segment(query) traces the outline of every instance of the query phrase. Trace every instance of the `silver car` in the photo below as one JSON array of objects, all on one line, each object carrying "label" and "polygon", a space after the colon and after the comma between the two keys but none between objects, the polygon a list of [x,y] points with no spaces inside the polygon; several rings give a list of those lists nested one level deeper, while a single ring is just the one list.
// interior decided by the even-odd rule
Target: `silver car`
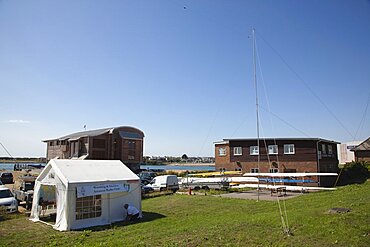
[{"label": "silver car", "polygon": [[18,203],[14,196],[8,188],[2,185],[0,185],[0,207],[4,206],[5,207],[6,207],[7,212],[17,212],[18,208]]}]

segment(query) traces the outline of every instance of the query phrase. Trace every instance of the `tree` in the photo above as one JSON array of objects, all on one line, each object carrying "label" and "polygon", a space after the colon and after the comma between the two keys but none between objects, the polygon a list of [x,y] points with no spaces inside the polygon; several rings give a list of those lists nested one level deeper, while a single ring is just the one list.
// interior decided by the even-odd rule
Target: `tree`
[{"label": "tree", "polygon": [[189,157],[185,154],[183,154],[181,158],[184,160],[187,160],[188,158]]}]

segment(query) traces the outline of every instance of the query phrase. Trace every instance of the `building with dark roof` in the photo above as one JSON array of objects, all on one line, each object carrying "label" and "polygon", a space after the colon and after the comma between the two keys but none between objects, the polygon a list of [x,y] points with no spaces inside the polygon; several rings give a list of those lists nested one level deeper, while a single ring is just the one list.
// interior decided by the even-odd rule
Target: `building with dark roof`
[{"label": "building with dark roof", "polygon": [[[227,171],[241,171],[244,173],[257,172],[264,173],[303,173],[307,172],[312,173],[333,173],[338,172],[338,161],[337,146],[338,142],[317,138],[269,138],[260,140],[258,146],[257,139],[223,139],[223,141],[215,142],[215,164],[216,170]],[[335,181],[335,177],[320,177],[315,179],[318,186],[332,186]],[[260,161],[258,166],[258,158]]]},{"label": "building with dark roof", "polygon": [[45,140],[43,142],[47,143],[47,161],[54,158],[67,159],[84,159],[107,160],[120,160],[133,171],[139,171],[139,165],[143,160],[143,143],[144,133],[137,128],[125,126],[115,127],[78,132],[57,138]]},{"label": "building with dark roof", "polygon": [[368,139],[364,141],[350,151],[353,151],[355,155],[355,160],[358,161],[365,161],[370,162],[370,136]]}]

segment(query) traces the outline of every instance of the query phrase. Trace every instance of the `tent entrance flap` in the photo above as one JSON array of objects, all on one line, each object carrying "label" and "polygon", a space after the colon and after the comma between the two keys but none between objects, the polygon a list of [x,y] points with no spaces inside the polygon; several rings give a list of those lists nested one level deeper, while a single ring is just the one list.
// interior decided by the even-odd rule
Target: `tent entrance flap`
[{"label": "tent entrance flap", "polygon": [[38,195],[37,207],[39,208],[38,212],[38,216],[40,220],[45,221],[45,222],[54,224],[56,220],[57,204],[57,194],[56,186],[54,185],[47,185],[41,184],[41,186]]}]

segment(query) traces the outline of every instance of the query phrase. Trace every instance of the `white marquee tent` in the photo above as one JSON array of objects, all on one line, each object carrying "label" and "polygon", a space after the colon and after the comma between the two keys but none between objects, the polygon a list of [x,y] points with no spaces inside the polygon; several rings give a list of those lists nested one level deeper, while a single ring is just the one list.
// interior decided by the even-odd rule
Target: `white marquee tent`
[{"label": "white marquee tent", "polygon": [[32,209],[30,219],[33,221],[43,221],[44,214],[52,213],[56,216],[55,224],[52,224],[54,228],[61,231],[84,228],[99,225],[103,225],[124,220],[126,212],[123,206],[126,203],[133,205],[141,211],[141,189],[139,177],[135,174],[119,160],[74,160],[52,159],[47,165],[36,179]]}]

